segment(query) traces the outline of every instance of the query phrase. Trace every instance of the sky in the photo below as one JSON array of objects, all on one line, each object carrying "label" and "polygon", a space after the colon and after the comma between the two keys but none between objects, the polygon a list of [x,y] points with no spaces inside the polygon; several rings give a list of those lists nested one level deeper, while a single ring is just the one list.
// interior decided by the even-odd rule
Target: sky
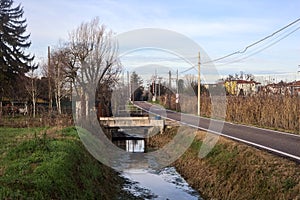
[{"label": "sky", "polygon": [[[67,41],[69,33],[76,28],[83,22],[87,22],[96,17],[117,35],[137,29],[151,28],[169,30],[183,35],[198,44],[208,57],[213,60],[243,49],[247,46],[269,35],[300,17],[299,11],[300,5],[300,0],[277,1],[265,0],[254,0],[250,1],[230,0],[223,1],[213,0],[208,1],[194,0],[181,1],[167,0],[163,1],[153,0],[149,1],[133,0],[60,0],[43,1],[39,0],[15,0],[15,5],[21,3],[25,12],[24,16],[27,20],[28,27],[27,31],[31,34],[32,45],[28,51],[36,55],[36,63],[47,59],[47,46],[56,47],[60,41]],[[278,74],[278,76],[292,75],[292,79],[300,78],[298,71],[300,63],[300,30],[295,30],[300,27],[300,21],[289,28],[275,35],[268,40],[247,50],[245,54],[240,54],[215,62],[214,66],[221,75],[235,74],[241,71],[258,75]],[[143,52],[136,52],[124,58],[124,65],[128,67],[147,65],[166,65],[174,71],[178,68],[181,72],[195,65],[177,60],[178,56],[164,52],[143,50]],[[184,73],[197,73],[197,69],[192,69]],[[165,59],[164,61],[156,59],[160,56]],[[198,57],[197,54],[191,56]]]}]

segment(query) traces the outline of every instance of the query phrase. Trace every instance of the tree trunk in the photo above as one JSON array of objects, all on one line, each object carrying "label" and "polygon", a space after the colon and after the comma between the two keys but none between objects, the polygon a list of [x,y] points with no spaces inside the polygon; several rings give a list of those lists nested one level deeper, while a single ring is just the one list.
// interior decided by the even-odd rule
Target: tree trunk
[{"label": "tree trunk", "polygon": [[33,118],[35,118],[36,114],[36,94],[35,90],[36,90],[35,86],[36,86],[34,82],[35,81],[33,77],[32,76],[31,83],[31,88],[32,96],[33,110]]},{"label": "tree trunk", "polygon": [[55,98],[56,108],[59,113],[58,103],[59,99],[58,101],[58,95],[56,90],[55,94]]},{"label": "tree trunk", "polygon": [[32,98],[33,102],[33,118],[37,117],[36,116],[36,98],[34,93],[33,96],[33,100]]},{"label": "tree trunk", "polygon": [[57,97],[58,95],[57,106],[58,112],[61,116],[62,113],[61,106],[61,84],[59,84],[58,86]]},{"label": "tree trunk", "polygon": [[0,122],[2,118],[2,112],[3,106],[2,105],[2,101],[0,101]]}]

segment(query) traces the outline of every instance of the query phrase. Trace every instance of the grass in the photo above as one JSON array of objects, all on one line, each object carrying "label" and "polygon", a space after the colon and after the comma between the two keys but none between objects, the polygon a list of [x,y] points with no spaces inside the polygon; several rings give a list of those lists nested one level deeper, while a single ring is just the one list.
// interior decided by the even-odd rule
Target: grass
[{"label": "grass", "polygon": [[22,115],[18,114],[13,117],[11,116],[1,116],[0,119],[0,127],[24,128],[33,127],[38,127],[45,128],[43,127],[64,126],[71,126],[74,124],[71,116],[69,115],[55,115],[53,114],[49,116],[48,114],[42,115],[38,115],[34,118],[29,115]]},{"label": "grass", "polygon": [[0,199],[123,199],[131,199],[130,195],[122,191],[122,186],[124,182],[115,171],[101,164],[90,155],[85,149],[81,143],[73,127],[69,127],[61,130],[57,129],[34,128],[30,129],[24,128],[0,128]]},{"label": "grass", "polygon": [[[194,140],[189,149],[176,161],[172,164],[194,189],[198,190],[202,197],[206,199],[300,199],[300,171],[299,164],[284,158],[279,157],[243,144],[239,143],[220,137],[217,143],[207,156],[202,159],[198,157],[199,151],[206,133],[201,131],[198,131]],[[178,131],[174,128],[162,134],[156,135],[150,139],[150,145],[153,145],[153,148],[164,146],[166,142],[170,141]]]},{"label": "grass", "polygon": [[[240,124],[245,124],[259,127],[288,132],[296,134],[300,134],[300,120],[299,116],[300,100],[299,96],[266,95],[257,95],[246,97],[230,96],[226,96],[226,103],[224,105],[225,97],[214,98],[214,107],[210,97],[201,97],[201,116],[218,119],[222,119],[225,117],[226,121],[232,122]],[[195,114],[197,113],[197,100],[195,97],[182,95],[180,107],[181,112]],[[169,105],[167,98],[163,97],[160,103],[164,106]],[[225,105],[226,115],[224,115],[223,108]],[[172,101],[173,109],[175,99],[173,99]],[[213,107],[218,108],[213,110]]]}]

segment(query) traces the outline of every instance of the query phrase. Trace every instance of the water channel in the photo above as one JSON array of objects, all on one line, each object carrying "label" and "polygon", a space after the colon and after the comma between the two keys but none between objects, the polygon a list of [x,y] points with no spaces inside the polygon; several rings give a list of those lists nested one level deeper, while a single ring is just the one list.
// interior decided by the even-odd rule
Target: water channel
[{"label": "water channel", "polygon": [[[131,169],[123,172],[122,176],[127,179],[127,184],[125,185],[124,190],[128,191],[137,197],[140,197],[144,199],[175,200],[185,200],[183,199],[192,200],[202,199],[196,191],[190,187],[186,181],[181,176],[174,167],[167,167],[160,170],[155,170],[135,169]],[[145,139],[143,136],[143,131],[140,133],[129,131],[132,133],[128,135],[128,131],[122,132],[125,130],[118,130],[118,132],[113,134],[113,138],[112,139],[114,144],[128,152],[137,153],[143,153],[147,150]]]}]

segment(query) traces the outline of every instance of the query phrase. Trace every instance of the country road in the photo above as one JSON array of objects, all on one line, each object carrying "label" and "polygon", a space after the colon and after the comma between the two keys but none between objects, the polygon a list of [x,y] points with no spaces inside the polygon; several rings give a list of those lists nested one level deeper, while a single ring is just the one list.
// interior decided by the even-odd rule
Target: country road
[{"label": "country road", "polygon": [[137,107],[147,112],[158,115],[168,119],[177,121],[183,124],[211,132],[234,140],[239,141],[258,148],[266,150],[273,153],[278,154],[282,156],[290,158],[300,163],[300,135],[295,135],[277,131],[248,126],[225,122],[217,120],[213,120],[188,114],[179,113],[172,111],[163,109],[156,105],[141,101],[135,101],[134,104]]}]

